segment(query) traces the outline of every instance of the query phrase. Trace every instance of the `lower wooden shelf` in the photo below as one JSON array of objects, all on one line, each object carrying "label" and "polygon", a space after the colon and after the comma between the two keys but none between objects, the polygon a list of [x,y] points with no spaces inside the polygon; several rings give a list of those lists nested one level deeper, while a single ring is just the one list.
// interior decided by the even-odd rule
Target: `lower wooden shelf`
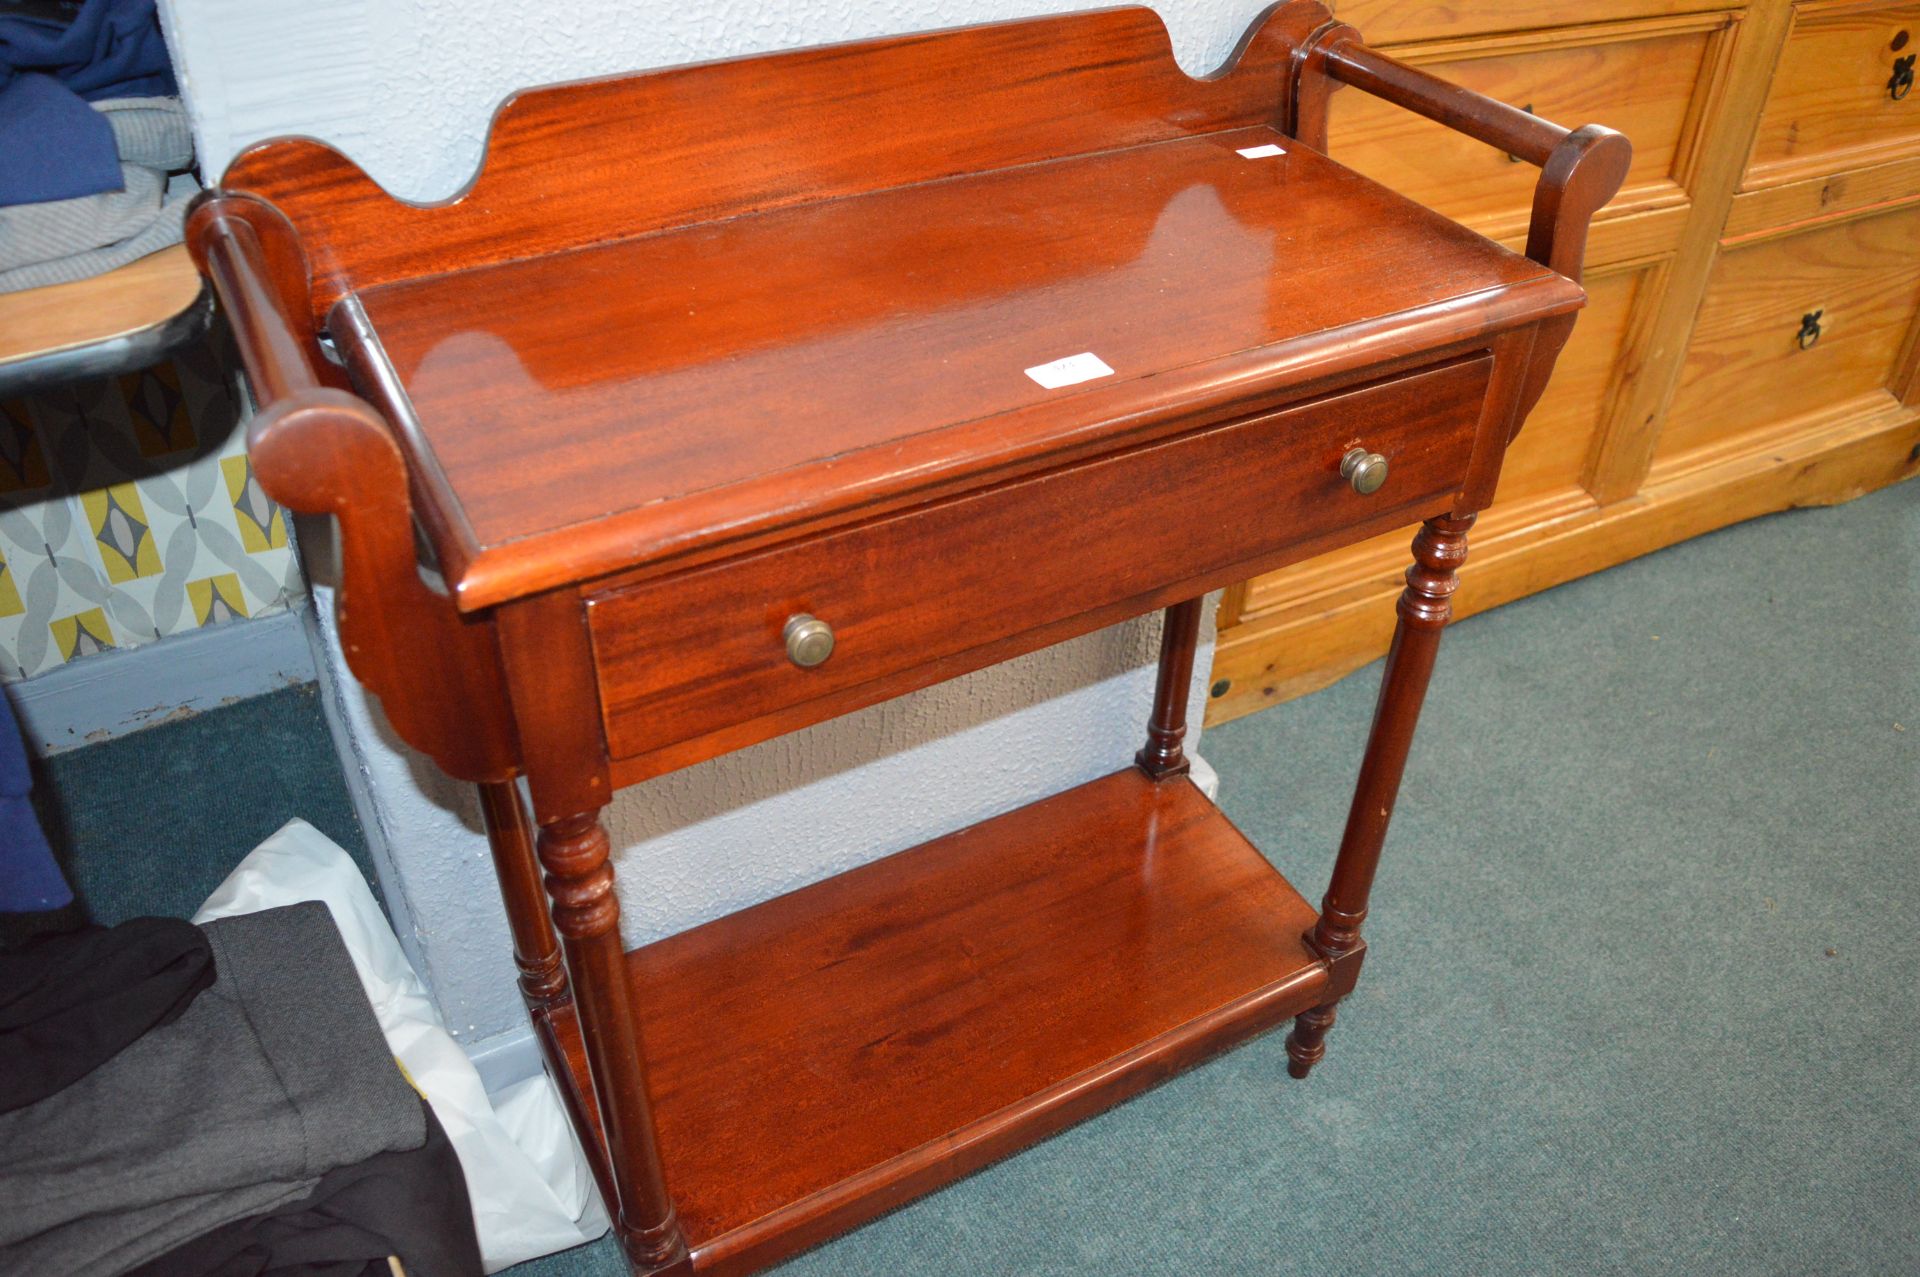
[{"label": "lower wooden shelf", "polygon": [[[1327,985],[1327,968],[1302,942],[1316,912],[1184,776],[1157,783],[1130,769],[627,954],[666,1172],[699,1272],[743,1272],[769,1264],[1043,1138],[1315,1004]],[[568,1096],[597,1126],[576,1017],[562,1006],[543,1022]]]}]

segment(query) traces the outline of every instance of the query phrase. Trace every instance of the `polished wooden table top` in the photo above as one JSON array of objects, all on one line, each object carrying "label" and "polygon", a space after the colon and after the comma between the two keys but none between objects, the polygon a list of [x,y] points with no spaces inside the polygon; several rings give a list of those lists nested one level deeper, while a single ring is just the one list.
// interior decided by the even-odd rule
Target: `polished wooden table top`
[{"label": "polished wooden table top", "polygon": [[[411,442],[441,560],[464,608],[487,606],[518,590],[543,558],[566,557],[570,574],[617,570],[715,538],[859,505],[869,492],[1007,475],[1026,456],[1150,437],[1152,424],[1209,396],[1224,402],[1329,379],[1380,360],[1382,338],[1432,349],[1576,307],[1582,295],[1571,282],[1266,129],[1241,129],[810,204],[370,288],[356,296],[412,408]],[[1025,370],[1088,351],[1114,370],[1084,383],[1048,390]],[[1394,262],[1355,287],[1354,261]]]}]

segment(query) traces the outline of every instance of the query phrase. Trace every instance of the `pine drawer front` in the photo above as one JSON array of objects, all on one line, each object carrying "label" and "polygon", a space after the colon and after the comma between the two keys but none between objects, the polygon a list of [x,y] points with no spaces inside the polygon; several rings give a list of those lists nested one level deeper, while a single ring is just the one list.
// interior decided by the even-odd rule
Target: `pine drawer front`
[{"label": "pine drawer front", "polygon": [[1920,4],[1814,3],[1796,6],[1794,24],[1776,69],[1742,188],[1747,190],[1920,154],[1920,94],[1913,82],[1920,67]]},{"label": "pine drawer front", "polygon": [[1597,447],[1630,344],[1637,315],[1642,314],[1646,297],[1658,290],[1654,267],[1607,267],[1586,275],[1588,304],[1555,367],[1554,377],[1506,455],[1496,496],[1497,507],[1583,491],[1591,458]]},{"label": "pine drawer front", "polygon": [[1662,430],[1657,456],[1663,462],[1750,432],[1880,394],[1888,395],[1920,300],[1920,207],[1912,206],[1723,250],[1697,319],[1681,381]]},{"label": "pine drawer front", "polygon": [[[1601,12],[1597,6],[1572,4],[1567,0],[1333,0],[1330,6],[1340,20],[1355,26],[1376,47],[1398,46],[1413,41],[1517,31],[1569,25]],[[1610,0],[1604,7],[1604,17],[1609,21],[1682,15],[1713,9],[1740,8],[1739,0]]]},{"label": "pine drawer front", "polygon": [[[1620,130],[1633,139],[1634,159],[1623,190],[1595,222],[1595,247],[1606,247],[1603,224],[1652,210],[1685,207],[1700,109],[1717,70],[1730,18],[1722,12],[1634,22],[1618,22],[1396,47],[1393,54],[1443,78],[1558,121],[1595,121]],[[1349,91],[1334,94],[1328,145],[1333,158],[1496,239],[1519,240],[1525,233],[1538,171],[1472,139],[1366,94]],[[1672,242],[1633,245],[1627,257],[1668,249]],[[1666,242],[1678,236],[1678,217],[1664,229]]]},{"label": "pine drawer front", "polygon": [[[617,762],[759,719],[772,735],[900,692],[888,679],[976,650],[984,659],[949,661],[923,682],[1014,654],[1006,641],[1033,635],[1018,651],[1066,636],[1056,626],[1074,617],[1111,621],[1447,508],[1466,477],[1491,364],[1482,355],[1290,408],[1261,414],[875,521],[599,595],[587,606],[610,756]],[[831,626],[835,644],[825,662],[803,669],[789,657],[784,631],[794,616],[815,617]],[[1343,455],[1357,445],[1387,458],[1387,481],[1371,495],[1359,495],[1339,471]],[[729,734],[728,748],[764,734]]]}]

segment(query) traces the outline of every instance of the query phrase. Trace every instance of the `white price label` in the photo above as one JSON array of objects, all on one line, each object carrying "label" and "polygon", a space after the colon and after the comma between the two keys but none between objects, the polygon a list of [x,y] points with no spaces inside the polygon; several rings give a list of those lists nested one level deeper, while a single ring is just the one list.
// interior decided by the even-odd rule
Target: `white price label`
[{"label": "white price label", "polygon": [[1058,389],[1114,374],[1114,370],[1092,352],[1084,352],[1025,369],[1025,374],[1045,389]]},{"label": "white price label", "polygon": [[1277,144],[1265,144],[1253,147],[1237,149],[1237,154],[1248,159],[1258,159],[1284,155],[1286,150]]}]

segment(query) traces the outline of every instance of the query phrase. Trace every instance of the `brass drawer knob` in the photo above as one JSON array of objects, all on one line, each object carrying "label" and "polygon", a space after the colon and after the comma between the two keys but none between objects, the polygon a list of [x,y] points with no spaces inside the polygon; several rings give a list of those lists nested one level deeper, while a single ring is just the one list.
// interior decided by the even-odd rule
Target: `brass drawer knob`
[{"label": "brass drawer knob", "polygon": [[833,652],[835,644],[834,632],[828,623],[810,615],[802,613],[789,617],[784,628],[784,638],[787,655],[794,664],[802,668],[814,668],[825,662]]},{"label": "brass drawer knob", "polygon": [[1374,494],[1384,483],[1388,475],[1388,461],[1383,455],[1371,452],[1361,447],[1354,447],[1345,454],[1340,465],[1340,475],[1347,480],[1355,493],[1362,495]]}]

